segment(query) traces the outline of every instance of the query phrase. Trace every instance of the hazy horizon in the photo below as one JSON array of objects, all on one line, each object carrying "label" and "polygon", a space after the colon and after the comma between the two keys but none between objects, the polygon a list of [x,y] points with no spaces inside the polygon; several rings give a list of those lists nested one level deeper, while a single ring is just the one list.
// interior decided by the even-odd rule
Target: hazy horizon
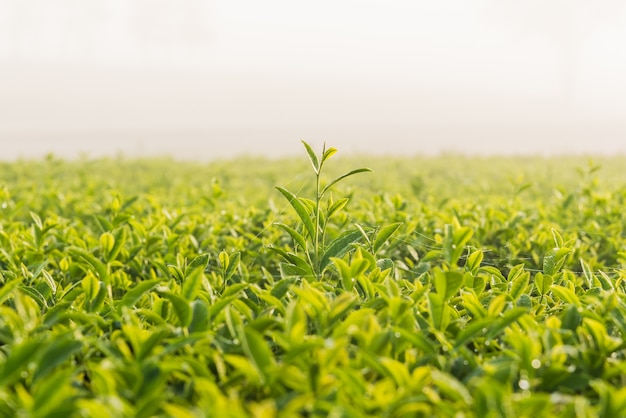
[{"label": "hazy horizon", "polygon": [[626,154],[626,52],[621,44],[626,37],[626,5],[616,0],[563,2],[472,0],[324,1],[309,4],[275,0],[261,3],[249,0],[181,0],[174,3],[164,0],[88,0],[78,3],[68,0],[0,1],[0,160],[43,156],[49,152],[70,157],[86,151],[91,156],[124,154],[131,156],[168,154],[178,158],[226,158],[243,153],[276,156],[300,152],[300,138],[321,146],[323,140],[347,153],[423,154],[432,155],[444,152],[485,155]]}]

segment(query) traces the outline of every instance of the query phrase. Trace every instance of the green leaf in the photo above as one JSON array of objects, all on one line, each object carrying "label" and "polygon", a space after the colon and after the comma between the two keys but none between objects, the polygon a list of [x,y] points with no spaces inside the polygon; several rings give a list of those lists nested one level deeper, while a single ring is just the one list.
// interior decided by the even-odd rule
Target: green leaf
[{"label": "green leaf", "polygon": [[429,308],[430,312],[431,322],[434,328],[444,332],[449,323],[450,319],[450,308],[447,304],[442,294],[437,293],[431,293],[428,295],[429,299]]},{"label": "green leaf", "polygon": [[243,290],[249,287],[249,283],[235,283],[237,284],[232,284],[228,286],[225,290],[222,295],[222,297],[228,297],[226,296],[236,295],[242,291]]},{"label": "green leaf", "polygon": [[263,376],[260,372],[259,368],[254,364],[252,360],[245,356],[241,355],[229,354],[225,354],[224,357],[225,362],[229,364],[233,369],[233,374],[239,375],[243,375],[245,379],[250,381],[256,383],[263,379]]},{"label": "green leaf", "polygon": [[331,325],[337,321],[343,318],[347,312],[352,312],[354,307],[357,303],[354,294],[348,293],[343,293],[336,297],[332,303],[329,310],[328,315],[328,325]]},{"label": "green leaf", "polygon": [[604,272],[600,270],[598,273],[598,277],[597,278],[601,285],[603,289],[603,290],[610,291],[615,289],[614,285],[613,287],[613,282],[609,276]]},{"label": "green leaf", "polygon": [[104,254],[108,257],[114,247],[115,243],[115,239],[114,235],[109,232],[106,232],[100,235],[99,242],[100,246]]},{"label": "green leaf", "polygon": [[553,283],[553,279],[551,275],[545,275],[539,271],[535,276],[535,285],[540,295],[546,295],[550,289]]},{"label": "green leaf", "polygon": [[346,205],[349,201],[349,198],[342,198],[333,203],[328,210],[326,218],[327,220],[331,218],[334,214],[342,210]]},{"label": "green leaf", "polygon": [[466,267],[471,273],[475,275],[477,273],[484,256],[482,250],[476,250],[469,255],[467,260]]},{"label": "green leaf", "polygon": [[588,264],[581,258],[580,261],[583,273],[583,275],[586,280],[588,288],[589,288],[593,287],[594,281],[594,276],[592,271]]},{"label": "green leaf", "polygon": [[22,372],[26,369],[29,363],[36,363],[41,355],[42,354],[41,347],[42,340],[41,337],[31,337],[31,338],[18,345],[13,346],[8,357],[2,366],[0,373],[0,386],[9,386],[19,380]]},{"label": "green leaf", "polygon": [[118,303],[117,306],[118,308],[125,307],[130,307],[136,304],[141,298],[143,296],[158,286],[162,282],[156,278],[155,280],[144,281],[139,283],[134,287],[128,291],[126,293]]},{"label": "green leaf", "polygon": [[449,300],[452,296],[456,295],[459,290],[463,284],[463,276],[461,273],[454,271],[444,271],[437,269],[434,273],[434,283],[437,293],[441,295],[444,301]]},{"label": "green leaf", "polygon": [[100,288],[100,282],[92,273],[88,273],[81,283],[85,296],[87,302],[91,302],[95,297],[98,293]]},{"label": "green leaf", "polygon": [[66,362],[69,358],[82,349],[83,345],[81,341],[76,340],[72,334],[67,334],[62,336],[57,336],[49,341],[45,348],[45,352],[38,363],[38,367],[33,377],[33,382],[34,382],[45,377],[56,367]]},{"label": "green leaf", "polygon": [[348,291],[352,291],[354,287],[353,278],[350,267],[344,260],[335,257],[331,257],[331,261],[333,262],[337,269],[339,273],[344,290]]},{"label": "green leaf", "polygon": [[581,304],[579,299],[574,292],[567,288],[562,286],[555,285],[551,287],[552,294],[567,303],[572,304],[580,308]]},{"label": "green leaf", "polygon": [[517,321],[524,315],[528,313],[528,308],[517,307],[519,308],[514,308],[505,312],[502,317],[496,319],[495,322],[493,319],[491,324],[488,328],[489,330],[487,334],[486,333],[486,338],[492,339],[499,335],[504,329],[508,327],[512,324]]},{"label": "green leaf", "polygon": [[[44,280],[49,287],[52,292],[53,295],[56,294],[57,288],[57,284],[56,282],[51,275],[47,270],[42,270],[42,276]],[[2,298],[0,294],[0,303],[2,302]]]},{"label": "green leaf", "polygon": [[28,286],[23,285],[19,287],[20,291],[24,294],[29,296],[31,298],[38,304],[41,309],[47,309],[48,305],[46,299],[42,294],[36,287]]},{"label": "green leaf", "polygon": [[555,244],[556,249],[557,248],[561,248],[564,247],[564,241],[561,235],[556,229],[552,228],[551,230]]},{"label": "green leaf", "polygon": [[228,296],[224,296],[219,299],[212,304],[209,309],[209,318],[215,318],[226,306],[230,305],[233,301],[238,299],[238,295],[232,295]]},{"label": "green leaf", "polygon": [[337,149],[332,147],[323,152],[322,161],[322,163],[326,161],[331,157],[337,152]]},{"label": "green leaf", "polygon": [[293,194],[287,190],[281,187],[276,187],[276,188],[289,202],[296,212],[303,224],[310,237],[313,238],[315,235],[315,226],[312,218],[307,210],[301,201]]},{"label": "green leaf", "polygon": [[484,318],[487,314],[487,312],[474,292],[463,292],[461,297],[465,308],[471,315],[474,319]]},{"label": "green leaf", "polygon": [[543,273],[547,275],[553,275],[557,273],[562,267],[565,262],[566,258],[571,251],[569,248],[554,248],[547,253],[544,258],[543,265]]},{"label": "green leaf", "polygon": [[182,288],[182,296],[188,301],[194,300],[198,293],[201,287],[204,276],[204,267],[199,267],[194,269],[190,272],[185,277]]},{"label": "green leaf", "polygon": [[371,172],[372,170],[368,168],[358,168],[360,169],[351,170],[351,171],[340,176],[332,180],[324,187],[320,193],[320,198],[324,196],[326,192],[327,191],[333,186],[340,181],[348,177],[359,173],[366,172]]},{"label": "green leaf", "polygon": [[455,348],[463,346],[467,341],[472,339],[475,337],[484,337],[486,331],[493,323],[493,318],[482,318],[473,320],[465,327],[461,331],[456,337],[455,342]]},{"label": "green leaf", "polygon": [[204,272],[208,265],[209,259],[209,254],[205,253],[194,258],[192,262],[186,267],[185,272],[185,276],[189,275],[194,271],[199,269],[202,272]]},{"label": "green leaf", "polygon": [[280,263],[279,266],[281,278],[285,280],[292,278],[310,278],[315,277],[314,271],[310,268],[303,268],[299,266],[291,264],[285,263]]},{"label": "green leaf", "polygon": [[18,276],[18,277],[5,283],[0,289],[0,305],[7,298],[8,298],[12,291],[20,285],[24,278],[23,276]]},{"label": "green leaf", "polygon": [[433,356],[437,354],[437,347],[434,341],[429,340],[423,333],[417,333],[395,326],[393,329],[395,336],[399,335],[401,339],[405,340],[426,354]]},{"label": "green leaf", "polygon": [[363,274],[370,266],[371,262],[368,259],[364,258],[355,258],[350,265],[350,271],[351,277],[356,278]]},{"label": "green leaf", "polygon": [[314,151],[308,143],[303,140],[301,141],[305,148],[312,166],[316,174],[320,173],[319,172],[320,167],[317,156],[316,155]]},{"label": "green leaf", "polygon": [[218,260],[221,268],[225,271],[228,267],[230,263],[230,257],[226,251],[221,251],[218,256]]},{"label": "green leaf", "polygon": [[373,244],[373,249],[374,253],[378,253],[378,252],[382,247],[398,229],[402,226],[403,222],[397,222],[399,223],[394,223],[386,226],[380,229],[376,235]]},{"label": "green leaf", "polygon": [[164,292],[160,294],[172,303],[172,307],[177,318],[181,326],[186,327],[191,323],[192,313],[190,303],[184,298],[179,295],[169,292]]},{"label": "green leaf", "polygon": [[508,275],[507,276],[507,280],[508,282],[512,282],[514,280],[520,275],[524,273],[524,265],[523,263],[515,266],[510,270]]},{"label": "green leaf", "polygon": [[240,335],[245,335],[245,338],[242,338],[242,347],[245,353],[263,377],[266,382],[269,378],[269,369],[273,362],[273,357],[270,349],[267,343],[259,333],[248,326]]},{"label": "green leaf", "polygon": [[448,374],[435,369],[431,370],[431,376],[436,387],[442,392],[454,400],[463,402],[467,405],[471,405],[473,403],[473,399],[467,388],[458,380]]},{"label": "green leaf", "polygon": [[145,339],[140,342],[139,347],[136,353],[136,359],[139,361],[144,361],[153,351],[155,347],[159,346],[166,337],[170,334],[169,330],[165,329],[156,329]]},{"label": "green leaf", "polygon": [[233,253],[227,268],[225,272],[224,279],[224,280],[228,280],[232,277],[239,265],[240,261],[241,254],[238,250],[237,252]]},{"label": "green leaf", "polygon": [[444,257],[450,266],[456,265],[461,255],[465,250],[465,246],[469,241],[473,235],[473,231],[471,228],[467,227],[454,228],[453,225],[446,225],[443,247]]},{"label": "green leaf", "polygon": [[393,359],[386,357],[382,357],[375,359],[384,370],[384,373],[393,380],[398,388],[404,388],[410,386],[411,378],[409,374],[409,371],[405,364]]},{"label": "green leaf", "polygon": [[40,217],[35,213],[31,211],[30,213],[30,217],[31,217],[35,225],[40,231],[43,230],[43,223]]},{"label": "green leaf", "polygon": [[500,294],[491,300],[489,307],[487,311],[488,316],[492,317],[496,317],[500,315],[504,310],[506,306],[506,294]]},{"label": "green leaf", "polygon": [[71,416],[76,410],[76,398],[74,391],[71,387],[73,370],[62,370],[58,372],[41,382],[33,389],[34,401],[32,408],[32,418],[57,418]]},{"label": "green leaf", "polygon": [[332,257],[336,257],[339,258],[346,254],[350,249],[350,245],[358,241],[361,237],[361,232],[357,230],[350,230],[343,233],[330,243],[320,261],[320,269],[323,270],[327,267],[330,262]]},{"label": "green leaf", "polygon": [[81,248],[75,247],[68,249],[67,251],[74,257],[85,263],[89,266],[93,268],[93,270],[97,275],[99,279],[108,284],[108,275],[109,277],[107,266],[101,261],[96,258],[89,252]]},{"label": "green leaf", "polygon": [[464,287],[474,290],[477,294],[481,294],[484,290],[486,286],[486,282],[483,275],[477,275],[471,272],[472,271],[467,271],[464,275]]},{"label": "green leaf", "polygon": [[562,320],[562,328],[570,330],[575,331],[582,322],[582,316],[579,312],[577,307],[574,305],[570,305],[568,309],[564,313]]},{"label": "green leaf", "polygon": [[192,303],[192,318],[188,328],[190,333],[197,332],[204,332],[208,330],[209,322],[209,313],[208,308],[205,302],[201,300],[197,300]]},{"label": "green leaf", "polygon": [[306,242],[304,237],[294,229],[282,223],[277,222],[273,224],[281,228],[286,231],[297,244],[304,250],[308,249],[307,248]]},{"label": "green leaf", "polygon": [[510,286],[510,291],[509,293],[513,301],[517,301],[521,295],[525,292],[527,286],[528,286],[530,279],[530,272],[526,271],[516,275],[512,280]]},{"label": "green leaf", "polygon": [[170,275],[179,283],[182,283],[184,280],[184,273],[178,266],[170,264],[168,265],[167,266],[167,270]]}]

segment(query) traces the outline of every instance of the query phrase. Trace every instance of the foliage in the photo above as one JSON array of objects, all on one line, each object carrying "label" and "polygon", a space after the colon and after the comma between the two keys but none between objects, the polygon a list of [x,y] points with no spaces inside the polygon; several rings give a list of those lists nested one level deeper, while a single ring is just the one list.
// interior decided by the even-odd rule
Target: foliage
[{"label": "foliage", "polygon": [[[277,161],[242,159],[205,165],[164,160],[97,160],[65,161],[54,158],[0,164],[0,417],[131,417],[225,417],[359,416],[412,417],[625,416],[626,332],[624,205],[626,197],[621,158],[601,161],[602,169],[579,160],[472,159],[450,156],[431,159],[358,159],[376,172],[347,182],[324,181],[322,165],[333,152],[324,149],[320,158],[305,144],[315,176],[307,176],[300,159]],[[324,165],[328,178],[343,178]]]},{"label": "foliage", "polygon": [[315,200],[310,200],[298,197],[283,187],[277,187],[278,191],[285,197],[297,214],[303,227],[300,231],[281,223],[276,224],[282,228],[293,238],[296,247],[302,250],[304,257],[292,252],[287,253],[270,246],[285,259],[286,263],[281,265],[283,272],[287,272],[297,276],[321,278],[322,274],[329,265],[332,258],[344,255],[350,249],[350,245],[356,242],[361,236],[361,230],[355,229],[344,231],[336,237],[330,243],[326,243],[326,231],[331,217],[342,211],[348,203],[349,198],[344,198],[335,202],[329,198],[326,210],[322,209],[324,196],[330,191],[332,187],[346,178],[356,174],[371,171],[367,168],[354,169],[331,180],[323,187],[321,183],[321,176],[324,163],[338,151],[334,148],[326,149],[325,145],[319,158],[308,143],[302,141],[307,152],[315,175]]}]

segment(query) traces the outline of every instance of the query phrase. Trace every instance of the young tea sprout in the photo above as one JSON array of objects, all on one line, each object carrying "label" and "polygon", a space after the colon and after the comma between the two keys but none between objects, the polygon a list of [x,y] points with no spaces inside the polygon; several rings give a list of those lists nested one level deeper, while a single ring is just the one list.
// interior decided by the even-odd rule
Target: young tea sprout
[{"label": "young tea sprout", "polygon": [[301,255],[296,252],[288,252],[272,247],[276,251],[282,255],[286,262],[281,265],[283,275],[295,275],[320,279],[324,271],[329,265],[332,257],[341,257],[350,249],[350,245],[359,240],[362,236],[361,232],[357,229],[345,231],[328,243],[326,233],[328,223],[331,217],[341,211],[346,205],[349,199],[343,198],[329,203],[323,210],[323,203],[329,191],[339,182],[350,176],[360,173],[372,171],[368,168],[360,168],[352,170],[331,180],[327,184],[322,184],[321,175],[325,162],[336,153],[337,149],[331,147],[327,149],[325,144],[319,157],[307,142],[302,141],[307,153],[315,175],[315,195],[313,200],[297,196],[283,187],[277,187],[278,191],[286,198],[299,217],[302,226],[296,229],[282,223],[276,223],[289,234],[303,254]]}]

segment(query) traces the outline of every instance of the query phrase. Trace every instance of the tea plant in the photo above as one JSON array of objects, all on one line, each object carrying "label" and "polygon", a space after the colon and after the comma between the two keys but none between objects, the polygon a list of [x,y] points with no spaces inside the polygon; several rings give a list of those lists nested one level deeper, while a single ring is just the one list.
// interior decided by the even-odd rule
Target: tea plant
[{"label": "tea plant", "polygon": [[[622,416],[626,414],[626,328],[624,207],[626,194],[623,157],[592,162],[565,158],[550,160],[465,158],[452,156],[429,159],[365,159],[377,174],[353,176],[370,169],[356,169],[326,180],[333,147],[318,155],[304,142],[316,182],[308,189],[301,161],[240,159],[203,165],[166,160],[62,160],[54,158],[0,164],[0,416],[67,417],[224,417],[360,416],[415,417]],[[351,165],[354,160],[337,160],[338,165]],[[289,192],[303,183],[302,192]]]},{"label": "tea plant", "polygon": [[289,253],[270,247],[281,255],[287,263],[282,265],[282,271],[287,275],[295,275],[320,278],[323,272],[329,264],[331,257],[343,255],[351,247],[348,247],[362,236],[357,229],[346,231],[331,242],[326,244],[326,235],[328,223],[331,217],[344,209],[349,200],[348,198],[343,198],[335,202],[329,198],[326,210],[322,208],[324,197],[335,184],[348,177],[359,173],[372,171],[366,167],[353,170],[333,179],[322,187],[321,180],[322,169],[325,162],[338,151],[334,148],[326,149],[325,145],[319,158],[308,143],[302,141],[307,153],[315,175],[315,193],[314,200],[298,197],[283,187],[277,187],[278,191],[285,197],[296,212],[303,226],[301,232],[283,223],[276,224],[283,229],[293,238],[294,242],[303,252],[305,256],[300,256],[294,253]]}]

